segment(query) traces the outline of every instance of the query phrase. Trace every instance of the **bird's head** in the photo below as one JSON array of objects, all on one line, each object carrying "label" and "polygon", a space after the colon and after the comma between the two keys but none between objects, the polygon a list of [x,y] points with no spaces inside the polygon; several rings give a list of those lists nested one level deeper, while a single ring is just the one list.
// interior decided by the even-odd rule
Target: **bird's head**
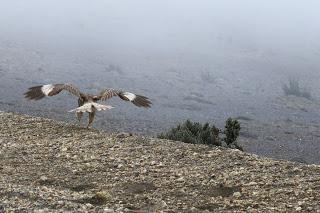
[{"label": "bird's head", "polygon": [[100,99],[99,96],[95,95],[92,97],[93,101],[97,102],[95,101],[98,101]]}]

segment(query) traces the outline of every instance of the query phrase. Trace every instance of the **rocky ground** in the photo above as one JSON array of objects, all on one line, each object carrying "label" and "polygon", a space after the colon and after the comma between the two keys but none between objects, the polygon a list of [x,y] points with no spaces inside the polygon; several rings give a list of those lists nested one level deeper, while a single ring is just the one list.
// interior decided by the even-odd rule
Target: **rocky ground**
[{"label": "rocky ground", "polygon": [[61,212],[65,211],[86,212],[203,212],[320,212],[320,166],[303,164],[260,157],[240,151],[201,145],[195,145],[127,134],[112,134],[93,129],[88,130],[80,127],[42,118],[0,112],[0,212],[30,212]]}]

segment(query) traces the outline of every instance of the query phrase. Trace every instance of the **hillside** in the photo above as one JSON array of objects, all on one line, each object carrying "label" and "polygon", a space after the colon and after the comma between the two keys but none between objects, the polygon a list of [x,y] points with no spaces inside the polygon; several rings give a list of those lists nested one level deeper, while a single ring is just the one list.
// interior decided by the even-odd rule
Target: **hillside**
[{"label": "hillside", "polygon": [[82,212],[89,211],[111,212],[115,211],[122,212],[153,212],[162,210],[166,212],[204,212],[256,212],[285,211],[320,212],[320,165],[308,165],[285,161],[279,161],[234,150],[181,143],[127,134],[111,134],[93,129],[88,130],[72,125],[42,118],[0,112],[0,212],[36,210],[44,212],[52,212],[63,210]]}]

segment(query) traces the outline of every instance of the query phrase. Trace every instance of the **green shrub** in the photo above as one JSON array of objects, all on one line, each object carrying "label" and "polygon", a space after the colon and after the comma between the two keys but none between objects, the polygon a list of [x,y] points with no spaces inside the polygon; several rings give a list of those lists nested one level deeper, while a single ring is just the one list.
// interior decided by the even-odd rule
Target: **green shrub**
[{"label": "green shrub", "polygon": [[298,97],[303,97],[309,99],[311,99],[311,95],[310,91],[307,90],[300,87],[299,81],[294,79],[290,79],[289,82],[289,84],[283,84],[282,88],[286,96],[291,95]]},{"label": "green shrub", "polygon": [[232,148],[236,148],[242,150],[242,146],[241,148],[236,142],[237,137],[238,138],[241,127],[240,128],[240,123],[235,119],[230,118],[226,120],[225,130],[224,132],[225,136],[224,141],[228,147]]},{"label": "green shrub", "polygon": [[166,132],[160,134],[158,137],[161,138],[173,140],[180,141],[187,143],[200,144],[217,145],[221,145],[218,137],[219,131],[215,126],[210,126],[209,123],[202,124],[195,122],[191,122],[189,119],[182,124],[178,124],[178,126],[173,128],[172,128]]},{"label": "green shrub", "polygon": [[[224,146],[232,148],[236,148],[242,150],[242,149],[236,142],[236,140],[239,135],[240,128],[240,124],[237,120],[229,118],[226,122],[225,130],[223,132],[214,126],[208,123],[202,124],[197,122],[193,122],[189,120],[187,120],[183,123],[176,126],[170,129],[169,130],[158,135],[158,138],[167,139],[178,141],[181,141],[186,143],[201,144],[213,145],[218,146]],[[226,137],[222,138],[220,137],[220,133],[224,133]]]}]

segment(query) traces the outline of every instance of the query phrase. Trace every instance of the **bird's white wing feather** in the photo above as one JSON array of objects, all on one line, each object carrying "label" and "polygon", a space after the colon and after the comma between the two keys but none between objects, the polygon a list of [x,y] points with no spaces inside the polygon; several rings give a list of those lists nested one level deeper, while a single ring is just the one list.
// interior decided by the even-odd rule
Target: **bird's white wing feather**
[{"label": "bird's white wing feather", "polygon": [[44,85],[41,87],[41,91],[43,92],[43,95],[44,93],[47,97],[51,91],[52,93],[53,88],[54,90],[54,85],[50,84],[46,84],[48,85]]},{"label": "bird's white wing feather", "polygon": [[124,92],[122,93],[126,98],[130,99],[128,100],[131,101],[135,100],[136,96],[135,94],[128,92]]}]

